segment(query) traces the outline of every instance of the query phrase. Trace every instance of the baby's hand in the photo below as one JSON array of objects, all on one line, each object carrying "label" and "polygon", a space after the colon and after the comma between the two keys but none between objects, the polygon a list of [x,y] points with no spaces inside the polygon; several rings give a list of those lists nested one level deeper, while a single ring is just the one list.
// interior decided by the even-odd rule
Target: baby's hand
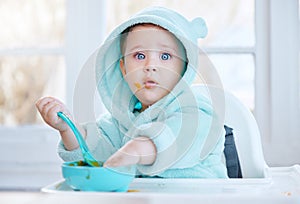
[{"label": "baby's hand", "polygon": [[45,122],[50,126],[60,131],[61,132],[68,130],[68,125],[57,116],[57,112],[61,111],[70,117],[70,114],[65,105],[57,99],[52,97],[43,97],[36,102],[36,106],[42,117]]},{"label": "baby's hand", "polygon": [[147,137],[141,137],[143,136],[135,138],[127,143],[115,153],[104,163],[104,167],[109,166],[111,167],[124,166],[136,164],[143,164],[147,165],[151,164],[155,161],[156,157],[156,148],[152,140]]}]

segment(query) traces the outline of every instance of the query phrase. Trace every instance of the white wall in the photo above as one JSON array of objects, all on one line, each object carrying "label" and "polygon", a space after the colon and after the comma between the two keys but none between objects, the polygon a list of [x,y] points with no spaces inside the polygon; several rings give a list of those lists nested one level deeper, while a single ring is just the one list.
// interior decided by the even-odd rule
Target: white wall
[{"label": "white wall", "polygon": [[266,161],[271,166],[279,166],[300,163],[300,124],[300,113],[299,88],[300,84],[299,79],[299,11],[298,0],[290,0],[286,1],[276,0],[268,0],[262,1],[256,0],[256,86],[255,90],[256,96],[256,101],[255,114],[261,132],[264,151]]}]

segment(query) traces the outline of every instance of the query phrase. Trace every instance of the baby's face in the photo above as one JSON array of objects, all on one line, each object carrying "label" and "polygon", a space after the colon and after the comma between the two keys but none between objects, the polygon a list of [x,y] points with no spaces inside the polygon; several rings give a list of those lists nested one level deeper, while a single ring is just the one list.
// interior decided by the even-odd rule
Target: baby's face
[{"label": "baby's face", "polygon": [[176,38],[168,31],[156,26],[149,24],[145,25],[137,25],[129,32],[124,45],[124,58],[120,62],[120,67],[123,75],[129,86],[132,91],[143,105],[143,108],[153,104],[168,94],[175,86],[181,78],[185,67],[184,50]]}]

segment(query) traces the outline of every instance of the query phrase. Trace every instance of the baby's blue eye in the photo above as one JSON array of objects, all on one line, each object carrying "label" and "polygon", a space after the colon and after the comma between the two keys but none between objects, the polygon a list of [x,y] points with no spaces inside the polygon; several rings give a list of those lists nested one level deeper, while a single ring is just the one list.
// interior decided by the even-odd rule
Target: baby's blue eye
[{"label": "baby's blue eye", "polygon": [[137,58],[135,59],[141,60],[145,59],[145,55],[141,53],[137,53],[135,57]]},{"label": "baby's blue eye", "polygon": [[163,53],[161,56],[161,59],[164,60],[169,60],[171,57],[171,55],[167,53]]}]

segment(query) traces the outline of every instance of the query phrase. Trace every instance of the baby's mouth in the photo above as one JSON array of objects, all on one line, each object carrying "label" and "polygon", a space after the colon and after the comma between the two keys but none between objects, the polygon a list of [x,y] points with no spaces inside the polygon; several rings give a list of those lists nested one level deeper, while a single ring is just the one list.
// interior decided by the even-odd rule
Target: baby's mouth
[{"label": "baby's mouth", "polygon": [[155,81],[149,80],[147,81],[146,82],[145,80],[144,85],[146,89],[150,89],[156,87],[158,85]]}]

